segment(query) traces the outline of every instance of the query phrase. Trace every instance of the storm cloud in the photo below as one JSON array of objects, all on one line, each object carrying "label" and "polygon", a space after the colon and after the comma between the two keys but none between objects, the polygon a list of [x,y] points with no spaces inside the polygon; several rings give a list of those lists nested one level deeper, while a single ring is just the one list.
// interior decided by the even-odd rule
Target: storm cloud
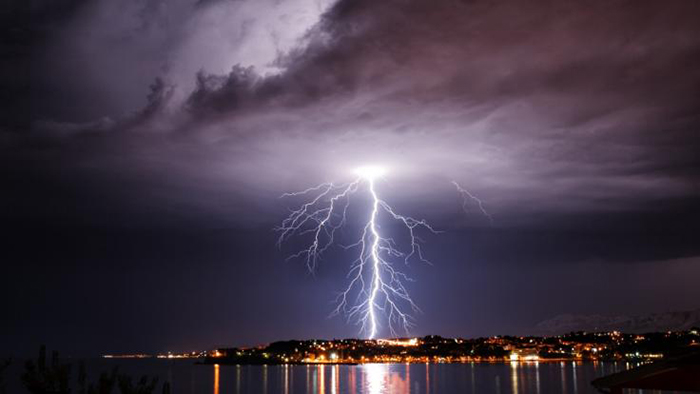
[{"label": "storm cloud", "polygon": [[[230,238],[259,239],[285,214],[287,207],[277,196],[327,181],[348,180],[353,168],[368,163],[387,165],[391,172],[383,191],[385,198],[415,216],[425,217],[448,234],[436,241],[437,271],[469,271],[493,279],[505,267],[531,267],[534,273],[571,264],[571,274],[580,273],[582,265],[655,267],[675,260],[697,273],[700,190],[700,28],[697,23],[700,7],[696,1],[460,1],[352,0],[219,1],[113,2],[95,0],[64,3],[37,2],[21,10],[30,27],[9,27],[11,38],[29,34],[32,39],[2,43],[16,54],[9,67],[20,74],[3,73],[5,115],[0,126],[0,148],[5,192],[0,199],[6,238],[14,240],[10,258],[44,267],[42,252],[23,257],[22,247],[38,242],[60,247],[51,234],[68,229],[101,245],[102,235],[89,234],[92,228],[119,233],[127,228],[151,234],[165,228],[174,239],[188,239],[187,231],[231,231]],[[453,179],[481,198],[494,218],[493,226],[474,209],[465,215]],[[488,328],[522,329],[492,316],[475,334]],[[537,313],[542,319],[564,310],[565,306],[552,305]],[[72,264],[88,264],[74,250]],[[677,293],[673,307],[689,307]],[[223,252],[212,261],[236,260]],[[188,265],[173,257],[175,267]],[[280,259],[265,252],[261,258]]]}]

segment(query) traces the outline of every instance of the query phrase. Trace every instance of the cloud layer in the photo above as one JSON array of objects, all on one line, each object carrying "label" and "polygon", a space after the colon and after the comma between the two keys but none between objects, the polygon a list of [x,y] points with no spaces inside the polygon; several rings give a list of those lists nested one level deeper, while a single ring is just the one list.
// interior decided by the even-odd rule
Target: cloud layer
[{"label": "cloud layer", "polygon": [[[275,192],[346,176],[351,167],[367,162],[387,163],[402,176],[431,186],[454,178],[479,192],[499,212],[620,210],[659,200],[697,195],[697,87],[700,80],[700,53],[693,15],[698,5],[679,1],[663,7],[657,3],[595,2],[584,6],[576,2],[543,3],[536,7],[515,2],[458,1],[418,2],[341,2],[332,6],[292,1],[276,3],[212,2],[193,4],[183,1],[157,7],[120,7],[119,13],[100,1],[81,8],[44,55],[89,62],[69,84],[105,88],[114,101],[126,100],[137,115],[106,114],[116,120],[112,127],[72,126],[49,119],[34,119],[35,134],[76,132],[57,149],[70,150],[76,134],[95,132],[93,139],[113,148],[112,139],[130,146],[114,154],[134,156],[127,165],[164,166],[160,171],[177,173],[185,157],[192,172],[219,172],[215,181]],[[142,80],[160,74],[141,110],[132,105],[137,91],[144,98]],[[65,114],[68,119],[88,97],[71,96],[48,102],[74,107]],[[97,150],[82,154],[84,160],[101,162],[111,153]],[[62,45],[71,48],[59,56],[51,52]],[[415,184],[410,195],[427,194]],[[100,62],[124,69],[114,73]],[[101,23],[101,15],[109,16],[113,23]],[[149,62],[140,53],[159,58]],[[119,66],[120,60],[138,67]],[[84,38],[76,30],[92,32]]]},{"label": "cloud layer", "polygon": [[[585,290],[592,278],[575,281],[583,266],[598,266],[623,278],[621,263],[637,263],[634,275],[657,274],[665,261],[683,261],[683,272],[696,272],[700,210],[700,34],[698,1],[538,1],[440,0],[428,1],[308,0],[173,0],[165,2],[77,0],[60,4],[38,1],[17,10],[22,18],[5,18],[6,33],[1,45],[13,54],[1,76],[3,113],[0,117],[0,175],[5,181],[1,198],[3,231],[13,241],[12,258],[23,264],[53,269],[51,251],[84,239],[88,253],[69,246],[65,264],[127,266],[140,259],[124,251],[129,247],[181,273],[192,269],[188,241],[210,261],[235,261],[225,270],[244,269],[248,281],[255,271],[237,258],[257,264],[281,258],[261,245],[272,238],[270,229],[288,210],[279,195],[327,181],[347,181],[355,167],[370,163],[388,165],[391,174],[380,186],[384,197],[406,213],[427,219],[446,234],[432,241],[442,280],[471,280],[469,289],[449,299],[491,294],[500,307],[508,303],[475,277],[518,285],[510,267],[528,267],[533,288],[547,288],[553,279],[537,284],[538,276],[554,267],[559,279],[571,275],[572,286]],[[494,218],[494,227],[475,210],[465,215],[453,179],[481,198]],[[445,302],[439,281],[428,278],[422,299]],[[542,299],[539,321],[561,312],[562,305]],[[235,248],[222,241],[201,241],[213,229],[225,229]],[[160,256],[143,240],[152,238],[157,246],[179,245]],[[654,290],[672,289],[680,273]],[[278,277],[275,282],[292,294],[296,288]],[[615,290],[598,289],[602,298],[616,298]],[[26,254],[37,242],[51,247]],[[101,252],[122,249],[119,260]],[[681,306],[682,290],[669,292]],[[487,310],[492,300],[472,307]]]}]

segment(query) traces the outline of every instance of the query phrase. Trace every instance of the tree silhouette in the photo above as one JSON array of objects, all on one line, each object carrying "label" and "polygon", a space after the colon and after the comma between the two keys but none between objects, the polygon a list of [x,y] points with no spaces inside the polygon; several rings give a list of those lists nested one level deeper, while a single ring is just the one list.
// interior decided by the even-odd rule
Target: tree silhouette
[{"label": "tree silhouette", "polygon": [[116,384],[118,371],[118,367],[114,367],[111,372],[102,372],[96,385],[90,384],[87,391],[87,394],[111,394]]},{"label": "tree silhouette", "polygon": [[154,392],[158,381],[159,380],[155,377],[149,380],[148,376],[142,376],[135,385],[132,382],[132,378],[127,375],[118,375],[118,383],[119,389],[121,394],[150,394]]},{"label": "tree silhouette", "polygon": [[0,394],[6,394],[6,389],[4,379],[4,374],[5,370],[9,367],[11,363],[11,359],[7,359],[0,362]]},{"label": "tree silhouette", "polygon": [[[31,394],[71,394],[70,377],[71,364],[60,364],[58,352],[53,351],[50,366],[46,362],[46,348],[43,344],[40,348],[39,355],[36,361],[32,360],[26,361],[25,370],[21,377],[24,385]],[[102,372],[96,383],[88,383],[85,363],[81,361],[78,366],[77,385],[77,394],[114,394],[116,388],[120,394],[151,394],[155,393],[158,381],[157,377],[150,378],[145,375],[134,383],[132,377],[126,374],[121,374],[116,366],[110,372]],[[6,394],[2,383],[2,373],[9,363],[9,359],[6,363],[0,364],[0,394]],[[170,394],[170,383],[164,382],[162,390],[162,394]]]},{"label": "tree silhouette", "polygon": [[31,394],[70,394],[69,384],[70,376],[70,364],[61,364],[59,360],[58,352],[52,352],[51,364],[47,366],[46,359],[46,348],[43,344],[40,348],[39,356],[36,362],[32,360],[28,360],[25,365],[25,370],[21,378],[24,385]]}]

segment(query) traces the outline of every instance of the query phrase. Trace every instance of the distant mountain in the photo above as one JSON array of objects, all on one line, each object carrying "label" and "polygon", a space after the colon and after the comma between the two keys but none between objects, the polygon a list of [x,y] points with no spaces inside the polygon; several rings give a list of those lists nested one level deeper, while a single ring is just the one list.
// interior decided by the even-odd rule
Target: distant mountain
[{"label": "distant mountain", "polygon": [[568,314],[560,315],[551,319],[538,323],[535,328],[538,334],[554,335],[577,331],[611,331],[615,330],[630,333],[637,333],[688,330],[693,327],[700,327],[700,309],[690,311],[657,313],[635,316],[578,315]]}]

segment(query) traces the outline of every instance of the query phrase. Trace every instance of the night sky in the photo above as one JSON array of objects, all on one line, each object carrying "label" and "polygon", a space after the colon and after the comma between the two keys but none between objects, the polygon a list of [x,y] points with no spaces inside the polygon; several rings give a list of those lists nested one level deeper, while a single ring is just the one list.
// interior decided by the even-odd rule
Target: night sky
[{"label": "night sky", "polygon": [[[2,66],[0,76],[0,300],[0,354],[31,355],[42,342],[69,355],[190,350],[263,343],[283,339],[356,337],[359,329],[340,318],[328,318],[336,292],[344,288],[350,257],[332,249],[312,276],[300,261],[284,259],[305,244],[299,237],[277,249],[275,227],[298,202],[278,197],[324,182],[352,180],[352,168],[370,163],[386,165],[392,170],[376,187],[399,212],[429,221],[440,234],[422,234],[425,255],[433,265],[414,262],[402,269],[416,280],[407,286],[420,309],[412,335],[475,336],[530,333],[537,323],[564,313],[626,315],[700,308],[700,1],[650,1],[326,0],[63,0],[36,0],[0,6]],[[484,201],[493,224],[473,206],[465,213],[453,179]]]}]

